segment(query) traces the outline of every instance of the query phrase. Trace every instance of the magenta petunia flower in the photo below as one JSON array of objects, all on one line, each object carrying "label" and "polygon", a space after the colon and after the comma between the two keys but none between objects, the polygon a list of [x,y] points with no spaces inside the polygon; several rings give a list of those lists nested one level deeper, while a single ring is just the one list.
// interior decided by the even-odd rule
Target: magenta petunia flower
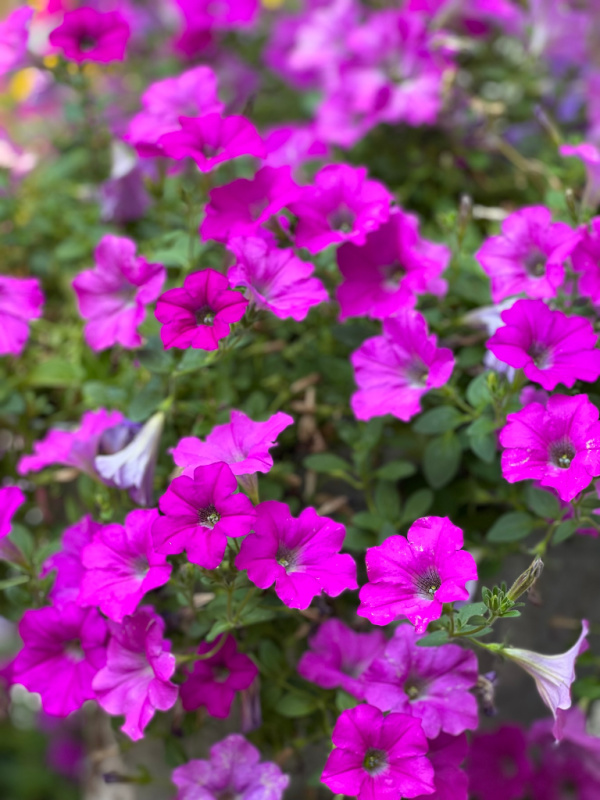
[{"label": "magenta petunia flower", "polygon": [[356,417],[361,420],[366,420],[389,413],[407,422],[421,410],[420,399],[428,390],[442,386],[448,382],[454,367],[454,356],[449,348],[438,348],[436,335],[429,335],[426,319],[416,311],[405,311],[383,321],[383,335],[368,339],[350,356],[355,372],[355,377],[359,390],[351,396],[350,405]]},{"label": "magenta petunia flower", "polygon": [[62,24],[52,31],[49,36],[49,41],[52,46],[61,50],[66,58],[77,62],[92,61],[103,63],[124,59],[126,47],[131,33],[129,24],[119,11],[111,11],[104,13],[89,7],[81,7],[65,13]]},{"label": "magenta petunia flower", "polygon": [[219,340],[229,335],[231,324],[239,321],[245,313],[248,303],[241,293],[229,290],[227,278],[213,269],[207,269],[187,275],[182,288],[170,289],[159,297],[155,311],[156,318],[162,323],[161,337],[165,350],[175,346],[180,349],[193,348],[207,350],[217,350]]},{"label": "magenta petunia flower", "polygon": [[590,221],[589,225],[580,229],[581,239],[572,254],[571,259],[574,271],[579,274],[578,285],[578,290],[581,295],[589,298],[595,306],[600,305],[600,217],[596,217]]},{"label": "magenta petunia flower", "polygon": [[511,725],[505,725],[492,732],[479,732],[474,735],[471,744],[467,768],[470,790],[475,797],[487,800],[520,800],[525,796],[532,773],[532,766],[527,753],[527,739],[521,728]]},{"label": "magenta petunia flower", "polygon": [[278,412],[265,421],[259,422],[252,420],[243,412],[233,409],[231,413],[231,422],[215,426],[204,441],[194,437],[186,437],[180,440],[172,452],[175,465],[184,468],[184,475],[192,476],[196,467],[223,462],[229,465],[234,475],[239,476],[258,472],[267,473],[273,467],[273,459],[269,452],[270,448],[276,445],[277,436],[294,421],[291,416],[283,412]]},{"label": "magenta petunia flower", "polygon": [[516,368],[523,368],[527,379],[541,384],[544,389],[551,391],[560,383],[572,388],[576,380],[595,382],[600,375],[600,350],[596,350],[597,338],[590,320],[579,316],[569,317],[558,310],[550,310],[542,300],[517,300],[511,308],[501,314],[504,323],[488,341],[486,346],[499,360]]},{"label": "magenta petunia flower", "polygon": [[327,291],[320,280],[312,276],[314,271],[314,265],[298,258],[292,249],[280,249],[268,237],[249,236],[230,239],[226,247],[235,254],[236,262],[229,270],[227,276],[231,287],[243,286],[246,290],[245,297],[254,302],[257,308],[269,311],[280,319],[291,318],[299,322],[305,319],[311,307],[327,301],[329,297]]},{"label": "magenta petunia flower", "polygon": [[345,590],[358,588],[356,577],[356,565],[351,555],[339,553],[345,536],[345,526],[326,517],[320,517],[313,508],[305,508],[298,518],[292,518],[288,505],[275,501],[266,501],[256,507],[257,516],[253,532],[244,539],[235,562],[237,569],[248,571],[248,578],[261,589],[267,589],[275,582],[275,592],[283,603],[292,608],[307,608],[314,597],[323,593],[335,597]]},{"label": "magenta petunia flower", "polygon": [[216,29],[223,30],[238,28],[245,28],[253,24],[260,10],[260,4],[259,0],[203,0],[176,0],[176,4],[184,15],[186,21],[191,27],[204,30]]},{"label": "magenta petunia flower", "polygon": [[0,489],[0,540],[9,535],[12,527],[12,518],[20,506],[26,501],[26,497],[21,489],[15,486],[8,486]]},{"label": "magenta petunia flower", "polygon": [[172,567],[166,562],[166,556],[157,553],[153,548],[151,535],[152,527],[159,516],[157,509],[132,511],[125,518],[124,526],[117,524],[102,525],[95,530],[91,542],[83,548],[81,557],[84,570],[81,580],[80,592],[77,601],[83,607],[96,606],[110,619],[121,622],[125,616],[132,615],[146,593],[168,582]]},{"label": "magenta petunia flower", "polygon": [[400,209],[393,209],[387,222],[367,235],[364,246],[348,243],[342,246],[337,252],[337,262],[344,280],[337,290],[336,296],[340,305],[340,320],[355,316],[368,316],[380,319],[385,319],[401,310],[416,305],[416,295],[428,292],[440,296],[445,293],[447,286],[441,275],[449,264],[451,254],[447,247],[422,238],[419,233],[419,222],[416,216],[406,213]]},{"label": "magenta petunia flower", "polygon": [[384,716],[382,712],[370,705],[360,705],[342,713],[335,724],[332,736],[333,743],[336,747],[329,756],[321,777],[322,782],[335,793],[355,797],[359,800],[396,800],[400,797],[413,798],[423,794],[431,794],[434,789],[434,770],[426,756],[428,745],[419,721],[407,715],[394,713]]},{"label": "magenta petunia flower", "polygon": [[142,343],[142,339],[137,330],[145,318],[147,305],[158,298],[166,277],[166,269],[160,264],[150,264],[142,257],[136,256],[136,243],[125,237],[105,235],[95,249],[95,268],[78,274],[72,282],[77,297],[80,313],[86,321],[84,333],[87,342],[93,350],[100,351],[117,344],[129,349],[138,348]]},{"label": "magenta petunia flower", "polygon": [[569,157],[579,157],[586,169],[587,179],[582,205],[596,208],[600,201],[600,151],[597,146],[589,142],[583,142],[578,145],[571,145],[565,144],[559,146],[559,152],[562,156]]},{"label": "magenta petunia flower", "polygon": [[305,247],[312,253],[316,253],[331,245],[349,241],[362,246],[368,233],[375,230],[388,219],[393,196],[384,185],[377,181],[367,179],[367,170],[363,167],[355,167],[345,164],[333,164],[324,167],[314,176],[313,185],[304,187],[298,200],[290,205],[290,210],[297,218],[295,240],[297,247]]},{"label": "magenta petunia flower", "polygon": [[298,198],[301,192],[300,187],[292,179],[290,166],[276,168],[264,167],[257,172],[253,179],[239,179],[211,191],[204,219],[200,227],[201,238],[205,241],[212,239],[226,243],[231,237],[252,235],[278,211]]},{"label": "magenta petunia flower", "polygon": [[41,317],[44,298],[38,279],[34,278],[23,279],[0,275],[0,355],[20,355],[24,348],[29,335],[29,320]]},{"label": "magenta petunia flower", "polygon": [[313,125],[291,124],[269,129],[265,137],[265,143],[268,154],[264,160],[267,166],[278,167],[288,165],[295,169],[308,161],[314,159],[323,159],[328,157],[329,151],[327,145],[318,138]]},{"label": "magenta petunia flower", "polygon": [[213,717],[225,718],[229,716],[236,691],[247,690],[258,674],[258,669],[248,656],[238,651],[235,639],[231,636],[223,634],[212,643],[201,643],[197,650],[198,654],[207,653],[219,645],[224,636],[226,641],[212,657],[202,660],[197,660],[180,689],[182,703],[185,710],[190,711],[205,706],[208,713]]},{"label": "magenta petunia flower", "polygon": [[13,70],[23,68],[26,64],[27,44],[29,36],[29,29],[31,20],[34,14],[34,9],[27,6],[21,6],[12,11],[7,17],[0,22],[0,75],[4,75]]},{"label": "magenta petunia flower", "polygon": [[416,800],[468,800],[469,781],[467,775],[460,767],[467,755],[469,748],[466,735],[452,736],[442,733],[435,739],[429,742],[428,758],[434,769],[434,781],[435,789],[433,794],[420,795]]},{"label": "magenta petunia flower", "polygon": [[563,222],[552,223],[551,211],[543,206],[534,206],[521,209],[508,216],[502,223],[501,234],[487,239],[475,255],[485,273],[490,277],[492,300],[496,303],[510,296],[523,294],[532,299],[554,297],[564,280],[564,264],[575,248],[581,235]]},{"label": "magenta petunia flower", "polygon": [[241,156],[246,155],[263,158],[266,152],[262,138],[252,123],[243,116],[222,117],[218,112],[197,118],[180,117],[179,122],[181,126],[180,130],[170,132],[161,136],[158,142],[158,147],[162,148],[165,156],[178,160],[191,157],[202,172],[210,172],[220,164]]},{"label": "magenta petunia flower", "polygon": [[151,606],[142,606],[131,616],[125,618],[121,625],[110,621],[109,628],[111,635],[108,646],[106,666],[98,672],[93,681],[93,688],[98,702],[102,709],[111,715],[125,715],[125,722],[121,729],[133,740],[143,739],[143,732],[157,710],[166,711],[174,705],[178,696],[178,688],[170,680],[176,668],[175,656],[170,653],[170,643],[163,639],[165,623]]},{"label": "magenta petunia flower", "polygon": [[370,665],[382,652],[387,642],[382,632],[357,633],[336,618],[324,622],[309,640],[309,650],[302,655],[297,667],[298,673],[304,678],[326,689],[341,687],[347,692],[359,698],[364,698],[365,694],[364,674]]},{"label": "magenta petunia flower", "polygon": [[228,797],[233,797],[237,800],[281,800],[290,778],[281,772],[280,768],[272,762],[260,762],[260,752],[240,734],[232,734],[210,748],[210,760],[194,760],[175,769],[171,779],[178,789],[176,800],[223,800]]},{"label": "magenta petunia flower", "polygon": [[207,569],[215,569],[222,561],[227,545],[227,537],[235,538],[248,534],[255,518],[254,506],[244,494],[234,494],[238,489],[237,479],[228,465],[222,462],[195,468],[192,479],[184,475],[173,480],[159,502],[160,509],[165,516],[158,517],[154,523],[152,533],[155,547],[158,553],[175,554],[185,551],[190,561]]},{"label": "magenta petunia flower", "polygon": [[598,408],[590,402],[585,394],[573,396],[552,395],[545,406],[535,402],[507,416],[507,425],[500,431],[499,440],[504,449],[501,462],[503,477],[510,483],[529,479],[538,480],[542,486],[554,487],[562,501],[569,502],[591,483],[592,479],[600,475],[600,428]]},{"label": "magenta petunia flower", "polygon": [[430,740],[443,732],[455,736],[467,730],[475,730],[478,725],[478,713],[477,702],[471,691],[477,684],[478,674],[478,663],[475,654],[457,645],[450,644],[432,648],[419,647],[417,643],[420,637],[410,625],[400,625],[395,631],[383,654],[375,659],[363,676],[366,701],[383,711],[395,711],[409,714],[420,719],[426,736]]},{"label": "magenta petunia flower", "polygon": [[83,609],[71,602],[59,609],[54,607],[44,607],[25,611],[19,626],[19,633],[23,641],[23,647],[13,662],[13,681],[22,685],[30,691],[40,693],[43,711],[51,715],[64,717],[82,706],[84,702],[95,697],[91,682],[106,662],[107,624],[96,609]]},{"label": "magenta petunia flower", "polygon": [[425,517],[415,521],[411,526],[406,537],[399,535],[390,536],[381,545],[367,549],[366,561],[368,581],[361,589],[359,597],[361,602],[357,614],[367,618],[374,624],[385,625],[398,618],[406,617],[415,627],[416,633],[423,633],[429,623],[441,616],[443,603],[468,600],[469,595],[465,585],[467,581],[477,580],[477,567],[472,555],[463,550],[463,532],[446,517]]},{"label": "magenta petunia flower", "polygon": [[48,558],[43,565],[41,577],[45,577],[50,572],[56,569],[56,576],[48,597],[57,608],[61,608],[66,604],[76,601],[79,595],[84,568],[82,562],[82,553],[84,549],[92,540],[95,534],[102,529],[102,525],[94,521],[90,515],[86,515],[77,523],[65,529],[61,541],[61,550]]}]

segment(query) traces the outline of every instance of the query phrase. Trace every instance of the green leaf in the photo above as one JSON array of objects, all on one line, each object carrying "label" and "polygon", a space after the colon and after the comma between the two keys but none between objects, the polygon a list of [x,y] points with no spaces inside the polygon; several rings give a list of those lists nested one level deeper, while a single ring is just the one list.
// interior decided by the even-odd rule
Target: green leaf
[{"label": "green leaf", "polygon": [[377,533],[380,529],[384,521],[379,516],[366,511],[361,512],[357,512],[353,517],[352,521],[354,525],[366,530]]},{"label": "green leaf", "polygon": [[79,364],[56,357],[53,357],[34,366],[29,375],[29,385],[36,387],[44,387],[67,388],[79,385],[85,376],[83,369]]},{"label": "green leaf", "polygon": [[445,435],[432,439],[425,448],[423,462],[423,470],[428,483],[433,489],[438,489],[448,484],[456,475],[460,465],[462,450],[458,437],[453,433],[446,433]]},{"label": "green leaf", "polygon": [[469,441],[470,449],[483,461],[487,463],[492,463],[496,456],[497,448],[497,444],[495,432],[496,428],[494,421],[486,416],[482,416],[471,424],[466,430]]},{"label": "green leaf", "polygon": [[399,519],[401,510],[400,499],[395,483],[383,480],[379,480],[376,485],[374,495],[374,504],[377,511],[384,520],[395,522]]},{"label": "green leaf", "polygon": [[340,712],[351,709],[357,706],[361,701],[352,695],[348,693],[343,690],[339,689],[336,693],[336,697],[335,702],[336,706]]},{"label": "green leaf", "polygon": [[560,507],[559,502],[556,496],[550,492],[538,488],[533,485],[528,486],[525,495],[528,508],[539,517],[546,519],[556,519],[560,513]]},{"label": "green leaf", "polygon": [[488,404],[491,400],[491,396],[488,385],[487,380],[489,372],[485,372],[472,380],[467,388],[466,394],[466,398],[471,405],[476,408],[480,408]]},{"label": "green leaf", "polygon": [[317,699],[311,695],[299,692],[285,694],[279,701],[277,705],[277,711],[280,715],[291,718],[295,718],[307,716],[317,708]]},{"label": "green leaf", "polygon": [[191,348],[186,351],[174,372],[175,375],[182,375],[198,371],[211,364],[215,359],[216,351],[207,351]]},{"label": "green leaf", "polygon": [[445,630],[438,630],[417,640],[416,645],[423,647],[432,647],[441,645],[449,641],[449,633]]},{"label": "green leaf", "polygon": [[351,466],[343,459],[333,454],[327,453],[320,453],[307,456],[303,461],[305,468],[313,470],[320,473],[335,474],[343,473],[346,474],[351,470]]},{"label": "green leaf", "polygon": [[141,364],[152,373],[165,374],[169,374],[173,372],[174,364],[174,360],[172,352],[163,350],[165,349],[159,337],[153,336],[148,339],[146,344],[142,349],[138,351],[137,357]]},{"label": "green leaf", "polygon": [[400,460],[398,461],[393,461],[379,468],[375,473],[375,477],[385,480],[391,481],[395,481],[412,476],[416,473],[416,467],[410,462]]},{"label": "green leaf", "polygon": [[233,627],[232,623],[226,620],[217,620],[213,625],[205,637],[207,642],[212,642],[219,635],[232,629]]},{"label": "green leaf", "polygon": [[26,583],[30,582],[30,577],[26,575],[20,575],[0,581],[0,590],[3,590]]},{"label": "green leaf", "polygon": [[344,539],[344,549],[355,552],[364,553],[365,550],[375,544],[374,538],[372,534],[352,525],[346,527],[346,535]]},{"label": "green leaf", "polygon": [[426,514],[432,505],[434,498],[433,492],[429,489],[423,488],[412,494],[408,499],[403,510],[401,519],[401,523],[412,522]]},{"label": "green leaf", "polygon": [[465,418],[458,410],[450,406],[441,406],[425,412],[419,416],[413,426],[413,430],[418,433],[429,434],[438,434],[453,430],[463,423]]},{"label": "green leaf", "polygon": [[487,608],[486,604],[482,602],[477,602],[475,603],[470,603],[460,608],[457,615],[457,619],[461,624],[465,624],[474,616],[478,616],[484,614]]},{"label": "green leaf", "polygon": [[530,515],[524,512],[508,512],[497,519],[489,530],[487,536],[488,540],[494,542],[511,542],[518,541],[525,538],[531,531],[534,525],[534,520]]},{"label": "green leaf", "polygon": [[154,375],[147,384],[140,391],[136,393],[127,410],[127,417],[134,422],[144,422],[152,415],[164,398],[164,392],[161,379]]},{"label": "green leaf", "polygon": [[572,536],[577,530],[580,525],[579,521],[575,519],[568,519],[570,520],[565,520],[558,525],[552,537],[552,544],[559,544]]}]

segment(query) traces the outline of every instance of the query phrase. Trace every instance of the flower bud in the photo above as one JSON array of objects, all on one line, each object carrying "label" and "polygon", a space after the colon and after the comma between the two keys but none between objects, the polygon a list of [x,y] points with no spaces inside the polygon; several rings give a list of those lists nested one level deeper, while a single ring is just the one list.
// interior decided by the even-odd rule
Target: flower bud
[{"label": "flower bud", "polygon": [[541,575],[544,565],[542,560],[538,554],[527,569],[518,577],[510,588],[506,596],[510,600],[514,602],[524,593],[529,591]]}]

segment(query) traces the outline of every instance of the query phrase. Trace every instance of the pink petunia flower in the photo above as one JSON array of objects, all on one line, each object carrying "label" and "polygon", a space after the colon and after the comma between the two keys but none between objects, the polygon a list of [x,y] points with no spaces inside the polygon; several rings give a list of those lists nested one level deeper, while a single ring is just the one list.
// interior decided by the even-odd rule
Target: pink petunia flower
[{"label": "pink petunia flower", "polygon": [[124,60],[126,47],[131,33],[130,26],[119,11],[101,12],[89,7],[81,7],[65,13],[62,24],[52,31],[49,36],[49,41],[52,46],[61,50],[66,58],[77,62],[92,61],[103,63]]},{"label": "pink petunia flower", "polygon": [[388,219],[393,197],[384,185],[377,181],[367,179],[367,170],[363,167],[352,167],[346,164],[333,164],[324,167],[314,176],[313,185],[304,187],[298,200],[290,205],[290,210],[297,218],[295,238],[297,247],[305,247],[312,253],[316,253],[333,244],[348,242],[363,246],[368,233],[375,230]]},{"label": "pink petunia flower", "polygon": [[416,295],[428,292],[440,296],[446,292],[447,284],[440,276],[449,264],[451,252],[445,245],[435,243],[420,237],[418,217],[396,208],[391,211],[389,220],[376,230],[366,236],[365,244],[360,247],[353,243],[344,244],[337,252],[337,262],[344,280],[337,290],[336,296],[340,305],[340,320],[355,316],[368,316],[380,319],[385,319],[403,309],[413,307],[416,302]]},{"label": "pink petunia flower", "polygon": [[298,199],[302,190],[292,179],[290,166],[276,168],[264,167],[257,172],[253,179],[239,179],[211,191],[204,219],[200,227],[201,238],[205,241],[213,239],[225,243],[232,237],[252,235],[278,211]]},{"label": "pink petunia flower", "polygon": [[82,553],[86,545],[90,544],[95,534],[102,529],[102,525],[94,521],[89,513],[77,523],[65,529],[61,541],[61,550],[45,560],[40,577],[44,577],[52,571],[56,569],[56,576],[52,587],[48,595],[53,605],[60,609],[66,604],[75,602],[79,595],[84,569],[82,561]]},{"label": "pink petunia flower", "polygon": [[327,301],[329,297],[327,291],[320,280],[312,276],[314,271],[314,265],[298,258],[292,249],[280,249],[268,237],[249,236],[230,239],[226,247],[236,255],[236,262],[229,270],[227,276],[231,287],[243,286],[246,290],[245,294],[248,299],[254,302],[257,308],[269,311],[280,319],[291,318],[298,322],[305,319],[311,307]]},{"label": "pink petunia flower", "polygon": [[185,551],[190,561],[207,569],[215,569],[222,561],[227,545],[227,537],[235,538],[248,534],[255,518],[254,506],[244,494],[234,494],[238,487],[236,478],[229,466],[222,462],[195,468],[192,479],[184,475],[173,480],[159,502],[160,511],[166,516],[156,518],[152,531],[154,546],[159,553],[173,554]]},{"label": "pink petunia flower", "polygon": [[545,406],[535,402],[507,416],[507,425],[500,431],[499,440],[504,449],[501,462],[503,477],[510,483],[531,479],[540,481],[540,485],[554,488],[562,501],[569,502],[591,483],[592,479],[600,475],[600,434],[599,411],[583,393],[572,397],[561,395],[551,396]]},{"label": "pink petunia flower", "polygon": [[400,625],[395,631],[383,654],[375,659],[363,676],[366,701],[383,711],[396,711],[420,718],[426,737],[431,740],[443,732],[456,736],[466,730],[475,730],[478,726],[478,713],[477,702],[471,691],[477,684],[478,674],[478,663],[475,654],[457,645],[450,644],[432,648],[419,647],[417,643],[420,637],[410,625]]},{"label": "pink petunia flower", "polygon": [[161,339],[166,350],[175,347],[182,349],[192,348],[207,350],[217,350],[219,340],[229,335],[231,324],[239,321],[245,313],[248,302],[239,292],[229,290],[227,278],[212,268],[190,274],[185,278],[183,287],[169,290],[159,297],[155,311],[156,318],[164,324],[161,330]]},{"label": "pink petunia flower", "polygon": [[504,323],[487,342],[486,346],[499,360],[516,368],[523,368],[527,378],[541,384],[545,390],[551,391],[560,383],[572,388],[576,380],[595,382],[600,375],[600,350],[596,349],[597,337],[589,320],[579,316],[569,317],[558,310],[550,310],[543,301],[521,299],[501,314]]},{"label": "pink petunia flower", "polygon": [[13,70],[23,68],[26,64],[27,44],[29,36],[29,29],[31,20],[34,14],[34,10],[28,6],[21,6],[12,11],[7,17],[0,22],[0,76]]},{"label": "pink petunia flower", "polygon": [[381,654],[387,642],[382,632],[357,633],[336,618],[324,622],[309,640],[309,650],[302,655],[297,667],[298,673],[304,678],[326,689],[340,688],[361,699],[365,697],[364,674],[375,658]]},{"label": "pink petunia flower", "polygon": [[434,769],[434,781],[435,789],[433,794],[420,795],[416,800],[468,800],[469,779],[464,771],[459,767],[467,755],[469,748],[466,735],[452,736],[443,733],[429,743],[428,758]]},{"label": "pink petunia flower", "polygon": [[167,272],[162,264],[149,264],[145,258],[136,256],[136,243],[125,237],[105,235],[95,249],[95,268],[78,274],[73,281],[73,287],[77,296],[79,310],[83,318],[87,320],[84,331],[86,341],[93,350],[100,351],[117,344],[129,349],[138,348],[143,342],[137,330],[146,317],[146,306],[159,297]]},{"label": "pink petunia flower", "polygon": [[143,732],[157,710],[166,711],[174,705],[178,696],[178,688],[170,680],[176,668],[175,656],[170,653],[170,643],[163,639],[165,625],[163,620],[151,606],[141,606],[134,615],[125,618],[121,624],[109,622],[111,637],[108,645],[106,666],[98,672],[93,681],[93,687],[98,703],[109,715],[125,715],[125,722],[121,729],[134,741],[143,738]]},{"label": "pink petunia flower", "polygon": [[581,239],[571,256],[572,263],[574,271],[579,274],[578,285],[578,290],[581,295],[589,297],[594,305],[600,305],[600,216],[590,220],[589,226],[581,228]]},{"label": "pink petunia flower", "polygon": [[29,335],[29,320],[41,317],[44,298],[38,279],[34,278],[23,279],[0,275],[0,355],[20,355],[24,348]]},{"label": "pink petunia flower", "polygon": [[419,312],[405,311],[383,321],[383,335],[368,339],[350,356],[355,372],[355,377],[359,390],[351,396],[350,405],[356,417],[361,420],[366,420],[389,413],[407,422],[421,410],[420,399],[427,391],[447,383],[454,369],[454,356],[449,348],[438,348],[436,336],[429,334],[426,320]]},{"label": "pink petunia flower", "polygon": [[355,797],[359,800],[396,800],[400,797],[411,798],[424,794],[431,794],[434,789],[434,770],[426,756],[428,745],[419,721],[407,715],[394,713],[384,716],[382,712],[370,705],[361,705],[343,712],[338,719],[331,738],[336,747],[329,756],[321,777],[322,782],[335,793]]},{"label": "pink petunia flower", "polygon": [[208,30],[213,29],[225,30],[237,28],[246,28],[253,24],[260,10],[260,0],[217,0],[176,0],[176,4],[180,9],[189,25],[195,28]]},{"label": "pink petunia flower", "polygon": [[241,800],[281,800],[290,778],[281,772],[280,768],[272,762],[260,762],[260,752],[240,734],[232,734],[210,748],[210,760],[193,760],[175,769],[171,779],[178,789],[176,800],[222,800],[229,796]]},{"label": "pink petunia flower", "polygon": [[367,549],[366,561],[368,581],[361,589],[359,597],[361,602],[357,614],[367,618],[374,624],[385,625],[398,618],[406,617],[415,627],[416,633],[423,633],[429,623],[441,616],[443,603],[468,600],[467,581],[477,580],[477,567],[472,555],[463,550],[463,532],[446,517],[424,517],[414,522],[406,537],[399,535],[390,536],[381,545]]},{"label": "pink petunia flower", "polygon": [[21,489],[15,486],[0,488],[0,539],[4,538],[10,534],[12,526],[12,518],[20,506],[26,501],[26,497]]},{"label": "pink petunia flower", "polygon": [[578,145],[571,145],[565,144],[559,146],[559,152],[562,156],[569,157],[579,157],[585,167],[587,176],[587,182],[582,203],[583,206],[588,206],[595,209],[600,202],[600,150],[594,144],[587,142],[583,142]]},{"label": "pink petunia flower", "polygon": [[146,593],[168,582],[172,567],[166,562],[166,556],[157,553],[153,547],[151,533],[153,525],[159,516],[157,509],[132,511],[126,516],[124,525],[114,524],[100,526],[94,532],[91,542],[83,548],[81,557],[84,570],[81,580],[80,591],[77,601],[83,607],[91,606],[98,607],[108,618],[120,623],[125,616],[132,615]]},{"label": "pink petunia flower", "polygon": [[252,123],[243,116],[222,117],[218,112],[197,118],[179,117],[180,130],[170,132],[161,136],[157,143],[166,157],[180,160],[192,157],[201,172],[210,172],[219,165],[246,154],[262,159],[266,152],[262,138]]},{"label": "pink petunia flower", "polygon": [[293,168],[299,167],[309,160],[327,158],[329,151],[327,145],[318,138],[312,125],[289,124],[269,129],[265,137],[265,143],[268,154],[264,160],[267,166],[277,167],[289,165]]},{"label": "pink petunia flower", "polygon": [[510,296],[523,294],[532,299],[554,297],[564,280],[564,264],[575,248],[581,236],[564,222],[553,223],[551,211],[543,206],[534,206],[521,209],[508,216],[502,223],[501,234],[487,239],[475,255],[485,273],[490,277],[492,300],[496,303]]},{"label": "pink petunia flower", "polygon": [[195,661],[193,669],[188,675],[180,690],[183,707],[187,712],[204,706],[211,716],[224,719],[229,716],[236,691],[247,690],[258,674],[258,669],[248,656],[238,651],[235,639],[231,636],[223,634],[210,643],[201,643],[197,650],[198,654],[204,654],[219,646],[224,636],[225,641],[214,655],[207,659]]},{"label": "pink petunia flower", "polygon": [[82,706],[84,702],[96,697],[91,682],[106,662],[107,623],[96,609],[82,609],[73,602],[60,608],[44,607],[26,611],[19,625],[19,633],[23,641],[23,647],[13,662],[13,680],[29,690],[40,694],[44,711],[51,715],[64,717]]},{"label": "pink petunia flower", "polygon": [[527,751],[527,739],[521,728],[513,725],[505,725],[492,732],[477,732],[472,739],[467,768],[470,789],[476,797],[483,797],[487,800],[520,800],[526,793],[532,773],[532,766]]},{"label": "pink petunia flower", "polygon": [[261,589],[269,588],[275,582],[275,592],[282,602],[289,607],[304,609],[308,607],[314,597],[323,593],[335,598],[345,590],[358,588],[356,580],[356,565],[351,555],[339,553],[345,536],[345,529],[343,525],[325,517],[320,517],[313,508],[305,508],[298,518],[292,518],[288,505],[275,501],[266,501],[256,507],[257,516],[253,532],[244,539],[235,562],[237,569],[248,570],[248,579]]}]

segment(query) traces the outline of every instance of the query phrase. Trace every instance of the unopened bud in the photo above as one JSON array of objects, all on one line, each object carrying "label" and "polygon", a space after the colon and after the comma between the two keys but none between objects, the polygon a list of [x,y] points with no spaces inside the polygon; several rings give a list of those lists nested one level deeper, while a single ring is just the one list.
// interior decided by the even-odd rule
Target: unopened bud
[{"label": "unopened bud", "polygon": [[473,206],[472,198],[467,194],[461,196],[458,216],[457,221],[457,236],[459,244],[462,244],[466,231],[468,225],[471,219]]},{"label": "unopened bud", "polygon": [[538,555],[527,569],[518,577],[509,590],[506,596],[508,599],[514,602],[524,593],[529,591],[534,585],[540,576],[544,565],[542,559]]}]

